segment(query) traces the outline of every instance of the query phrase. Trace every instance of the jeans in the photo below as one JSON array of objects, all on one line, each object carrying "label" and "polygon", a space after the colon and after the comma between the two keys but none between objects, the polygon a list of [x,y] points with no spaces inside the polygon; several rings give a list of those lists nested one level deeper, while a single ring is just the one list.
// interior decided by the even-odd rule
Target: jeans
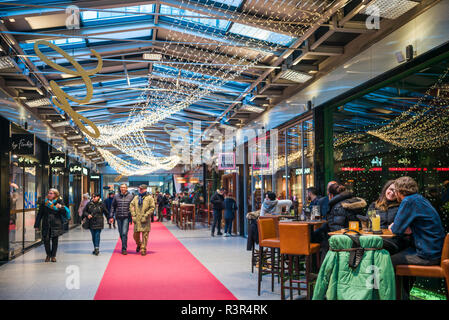
[{"label": "jeans", "polygon": [[122,244],[122,251],[125,250],[127,250],[127,242],[129,226],[129,219],[127,218],[123,218],[125,219],[117,219],[117,222],[118,230]]},{"label": "jeans", "polygon": [[218,234],[222,233],[221,232],[221,226],[222,214],[222,210],[213,209],[213,220],[212,231],[211,229],[212,235],[215,231],[215,227],[217,227]]},{"label": "jeans", "polygon": [[50,237],[50,232],[48,232],[48,235],[43,239],[44,243],[45,249],[47,256],[52,257],[56,257],[56,254],[58,246],[58,237]]},{"label": "jeans", "polygon": [[92,239],[92,243],[93,241],[94,248],[99,248],[100,243],[100,239],[101,229],[91,229]]},{"label": "jeans", "polygon": [[228,218],[226,219],[225,217],[225,227],[224,232],[227,233],[231,234],[232,228],[233,218]]}]

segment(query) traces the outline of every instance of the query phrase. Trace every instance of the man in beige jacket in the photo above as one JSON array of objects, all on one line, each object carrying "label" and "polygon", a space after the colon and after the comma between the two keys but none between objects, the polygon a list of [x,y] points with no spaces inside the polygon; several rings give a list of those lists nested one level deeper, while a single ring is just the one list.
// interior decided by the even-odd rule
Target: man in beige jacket
[{"label": "man in beige jacket", "polygon": [[[134,239],[137,245],[136,252],[140,252],[142,256],[146,255],[147,244],[148,240],[149,233],[151,229],[151,216],[153,211],[155,207],[154,200],[150,193],[147,192],[147,185],[143,184],[139,186],[139,194],[134,197],[130,204],[130,210],[134,224]],[[140,238],[142,233],[142,239]]]}]

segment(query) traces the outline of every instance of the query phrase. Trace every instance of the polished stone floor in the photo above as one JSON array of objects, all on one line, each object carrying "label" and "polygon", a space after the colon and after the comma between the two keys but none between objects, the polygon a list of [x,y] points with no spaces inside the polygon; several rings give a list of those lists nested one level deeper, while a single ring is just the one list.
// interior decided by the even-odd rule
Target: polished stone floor
[{"label": "polished stone floor", "polygon": [[[0,299],[93,299],[118,239],[117,231],[113,229],[104,229],[101,235],[100,256],[92,255],[91,233],[78,227],[63,235],[60,239],[57,257],[58,263],[44,263],[45,254],[44,247],[40,246],[5,264],[0,267]],[[271,293],[271,280],[269,276],[263,278],[261,297],[257,295],[257,271],[251,274],[250,251],[246,251],[246,238],[236,236],[228,237],[216,236],[211,238],[209,228],[199,227],[195,230],[180,230],[170,222],[163,222],[172,234],[227,288],[239,299],[280,299],[280,285],[276,283],[275,291]],[[79,283],[73,280],[79,273]],[[150,236],[149,247],[151,246],[151,234]]]}]

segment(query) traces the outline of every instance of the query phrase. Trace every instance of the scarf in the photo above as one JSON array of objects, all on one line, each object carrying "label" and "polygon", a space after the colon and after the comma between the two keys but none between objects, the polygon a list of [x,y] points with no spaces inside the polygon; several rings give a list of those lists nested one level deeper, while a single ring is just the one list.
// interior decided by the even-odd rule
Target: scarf
[{"label": "scarf", "polygon": [[139,196],[138,201],[138,205],[141,206],[142,206],[144,197],[149,193],[145,192],[143,193],[139,193],[138,198]]},{"label": "scarf", "polygon": [[46,198],[45,205],[46,206],[51,209],[56,210],[56,211],[59,210],[56,206],[56,200],[49,201],[51,200],[47,199]]},{"label": "scarf", "polygon": [[[57,211],[59,210],[56,206],[57,199],[51,201],[48,199],[46,199],[45,203],[45,207],[46,206],[51,209]],[[66,213],[66,218],[69,219],[70,219],[71,215],[70,210],[67,206],[65,206],[63,207]]]}]

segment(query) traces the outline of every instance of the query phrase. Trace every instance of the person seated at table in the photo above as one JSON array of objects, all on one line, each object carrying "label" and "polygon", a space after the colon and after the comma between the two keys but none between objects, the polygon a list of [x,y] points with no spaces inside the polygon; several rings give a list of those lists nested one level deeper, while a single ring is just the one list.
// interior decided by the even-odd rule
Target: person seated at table
[{"label": "person seated at table", "polygon": [[[418,193],[418,186],[415,180],[407,176],[396,179],[394,185],[396,196],[400,204],[397,214],[393,222],[389,227],[392,233],[400,236],[409,234],[413,234],[413,245],[410,247],[391,256],[393,266],[400,265],[421,265],[426,266],[439,265],[445,236],[441,220],[438,213],[428,200]],[[413,287],[414,278],[409,279],[404,279],[402,288],[396,290],[403,290],[403,297],[407,300],[411,288]]]},{"label": "person seated at table", "polygon": [[[375,210],[376,214],[380,216],[380,223],[381,229],[387,229],[393,222],[395,218],[399,208],[400,203],[397,198],[395,192],[394,184],[395,180],[389,180],[383,187],[378,199],[369,205],[368,211]],[[385,238],[383,242],[384,243],[383,248],[387,250],[390,254],[394,254],[399,252],[410,246],[412,240],[410,235],[405,235],[401,236],[396,236],[390,239]]]},{"label": "person seated at table", "polygon": [[343,185],[333,184],[329,188],[329,193],[331,197],[329,204],[329,210],[326,218],[329,230],[329,232],[337,231],[348,227],[350,221],[357,221],[356,215],[365,215],[367,204],[365,200],[358,197],[354,197],[352,193],[346,190],[346,189]]},{"label": "person seated at table", "polygon": [[396,235],[413,234],[414,246],[406,249],[398,253],[391,256],[392,261],[394,266],[411,264],[416,265],[423,265],[427,266],[440,264],[441,254],[445,236],[440,217],[438,213],[428,200],[418,193],[418,186],[415,180],[407,176],[396,179],[394,185],[396,197],[400,203],[398,211],[393,222],[389,227],[392,233]]},{"label": "person seated at table", "polygon": [[287,214],[288,214],[292,205],[292,201],[290,200],[277,200],[276,198],[276,194],[270,191],[265,194],[265,198],[263,202],[261,207],[260,216],[271,215],[278,215],[282,213],[282,208],[286,206],[286,210]]},{"label": "person seated at table", "polygon": [[319,205],[319,201],[318,192],[316,188],[314,187],[310,187],[306,189],[307,193],[307,199],[309,202],[308,207],[309,205],[310,210],[312,210],[313,206]]},{"label": "person seated at table", "polygon": [[327,195],[319,199],[318,203],[320,207],[320,212],[322,217],[325,218],[328,212],[329,206],[329,201],[331,197],[329,190],[330,186],[334,184],[339,184],[335,181],[330,181],[327,186]]}]

